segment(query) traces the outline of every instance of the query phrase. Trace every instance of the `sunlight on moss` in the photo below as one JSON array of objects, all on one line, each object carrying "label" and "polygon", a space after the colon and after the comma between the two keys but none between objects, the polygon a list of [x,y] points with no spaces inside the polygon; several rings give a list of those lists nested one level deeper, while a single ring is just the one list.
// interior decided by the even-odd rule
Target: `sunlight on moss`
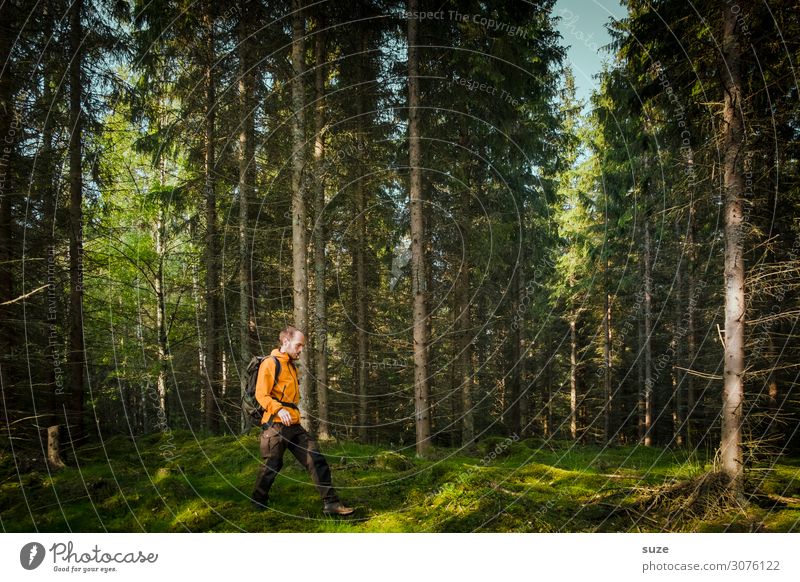
[{"label": "sunlight on moss", "polygon": [[190,531],[197,532],[206,531],[211,527],[219,523],[222,519],[218,511],[214,508],[200,500],[194,500],[183,506],[172,521],[171,525],[176,529],[181,526],[187,527]]},{"label": "sunlight on moss", "polygon": [[800,508],[787,510],[779,512],[770,512],[764,520],[764,525],[769,531],[790,532],[800,532]]},{"label": "sunlight on moss", "polygon": [[[158,451],[161,435],[112,441],[115,456],[110,461],[101,450],[93,449],[82,455],[80,469],[73,466],[49,477],[45,472],[29,472],[20,479],[11,473],[0,485],[0,509],[6,531],[119,531],[179,532],[196,531],[353,532],[456,532],[657,531],[668,515],[650,514],[646,523],[625,512],[645,497],[647,489],[684,481],[707,472],[706,460],[640,447],[587,447],[579,450],[567,442],[564,449],[545,449],[528,439],[515,443],[508,455],[488,459],[477,452],[439,448],[426,460],[403,455],[384,447],[339,441],[322,447],[333,468],[334,483],[343,499],[358,510],[353,519],[325,518],[317,492],[304,470],[289,455],[271,494],[274,511],[255,513],[249,505],[249,493],[260,463],[256,434],[200,439],[185,431],[172,434],[176,457],[169,463]],[[730,510],[704,522],[676,527],[676,531],[799,531],[800,507],[792,505],[800,490],[797,465],[781,462],[768,471],[765,467],[751,473],[751,482],[761,484],[761,502],[742,515]],[[22,494],[23,488],[35,516],[33,522]],[[621,509],[609,517],[609,507]]]}]

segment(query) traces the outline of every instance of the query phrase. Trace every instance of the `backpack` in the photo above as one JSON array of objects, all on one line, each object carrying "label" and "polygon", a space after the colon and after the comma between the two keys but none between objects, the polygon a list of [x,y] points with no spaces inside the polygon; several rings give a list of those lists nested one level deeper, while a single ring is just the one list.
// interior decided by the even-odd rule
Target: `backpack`
[{"label": "backpack", "polygon": [[261,426],[263,415],[265,411],[255,397],[255,393],[260,365],[267,357],[271,357],[275,362],[276,366],[274,376],[273,389],[277,383],[281,370],[281,365],[277,358],[273,356],[253,356],[250,361],[247,367],[247,385],[242,397],[242,410],[244,415],[249,421],[252,426]]}]

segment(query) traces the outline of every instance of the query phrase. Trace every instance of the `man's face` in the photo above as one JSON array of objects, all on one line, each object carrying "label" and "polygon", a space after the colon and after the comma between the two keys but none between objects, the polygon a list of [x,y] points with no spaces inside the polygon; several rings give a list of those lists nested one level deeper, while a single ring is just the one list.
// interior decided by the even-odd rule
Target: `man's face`
[{"label": "man's face", "polygon": [[291,359],[295,360],[299,359],[305,344],[305,338],[304,334],[300,332],[296,332],[292,338],[284,341],[283,346],[283,351],[288,354]]}]

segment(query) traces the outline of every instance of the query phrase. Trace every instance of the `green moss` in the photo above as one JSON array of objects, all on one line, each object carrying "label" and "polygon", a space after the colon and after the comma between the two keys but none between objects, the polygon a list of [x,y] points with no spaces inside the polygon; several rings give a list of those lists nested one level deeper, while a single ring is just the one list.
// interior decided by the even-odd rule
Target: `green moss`
[{"label": "green moss", "polygon": [[765,528],[769,531],[789,533],[790,532],[800,532],[800,508],[784,510],[779,512],[771,512],[765,517],[763,521]]},{"label": "green moss", "polygon": [[[253,512],[248,499],[260,462],[257,430],[242,436],[202,436],[178,431],[135,439],[116,437],[80,451],[68,468],[52,475],[36,470],[19,476],[7,457],[2,459],[6,471],[0,483],[0,513],[5,531],[44,531],[185,532],[189,531],[382,532],[491,531],[511,532],[618,531],[658,531],[666,516],[648,516],[654,521],[638,522],[623,509],[610,516],[608,506],[634,509],[640,490],[694,477],[707,470],[709,461],[658,448],[585,446],[534,439],[512,442],[501,436],[483,438],[476,451],[438,448],[422,459],[412,457],[413,450],[399,451],[366,444],[341,441],[322,443],[322,450],[333,467],[334,484],[344,500],[358,509],[352,518],[331,518],[321,514],[321,502],[309,477],[289,454],[271,493],[270,511]],[[800,494],[797,460],[781,459],[776,465],[751,471],[749,482],[758,484],[764,502],[744,512],[730,511],[684,527],[685,531],[797,531],[800,509],[792,503]]]},{"label": "green moss", "polygon": [[391,471],[405,471],[414,467],[414,464],[412,460],[405,456],[392,451],[382,451],[374,457],[373,462],[376,468]]}]

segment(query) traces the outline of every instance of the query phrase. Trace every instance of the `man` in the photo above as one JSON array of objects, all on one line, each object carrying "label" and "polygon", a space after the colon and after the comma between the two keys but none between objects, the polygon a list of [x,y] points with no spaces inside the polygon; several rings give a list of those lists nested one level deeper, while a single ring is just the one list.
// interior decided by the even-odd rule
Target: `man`
[{"label": "man", "polygon": [[[287,448],[308,471],[324,503],[323,512],[327,514],[350,515],[355,511],[341,503],[331,483],[331,473],[327,461],[318,450],[314,440],[300,423],[298,374],[294,362],[299,359],[305,343],[305,335],[291,325],[280,333],[281,348],[272,350],[271,357],[264,358],[259,368],[255,393],[256,398],[264,409],[260,447],[261,456],[265,461],[259,472],[252,498],[253,505],[258,509],[265,509],[270,488],[283,465],[283,455]],[[275,359],[281,364],[276,382],[275,374],[277,367]]]}]

